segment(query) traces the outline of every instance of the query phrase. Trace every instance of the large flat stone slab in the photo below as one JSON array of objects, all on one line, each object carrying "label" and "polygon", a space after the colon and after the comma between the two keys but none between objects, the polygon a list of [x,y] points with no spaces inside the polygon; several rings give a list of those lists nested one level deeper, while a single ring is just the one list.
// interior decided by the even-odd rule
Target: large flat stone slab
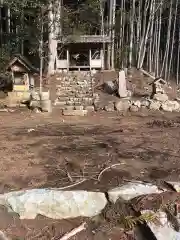
[{"label": "large flat stone slab", "polygon": [[154,215],[156,215],[157,221],[153,222],[147,222],[147,224],[150,229],[154,235],[157,240],[180,240],[180,232],[175,231],[172,226],[170,222],[168,220],[165,212],[162,212],[160,211],[156,213],[152,211],[143,211],[140,213],[145,214],[150,213]]},{"label": "large flat stone slab", "polygon": [[39,214],[54,219],[60,219],[75,218],[80,216],[87,217],[91,217],[96,215],[100,213],[107,203],[107,201],[104,193],[98,192],[76,191],[64,191],[45,189],[34,189],[28,190],[15,192],[11,192],[0,196],[0,204],[6,207],[10,210],[19,214],[21,219],[33,219]]},{"label": "large flat stone slab", "polygon": [[138,196],[146,194],[159,193],[163,192],[162,191],[158,189],[158,187],[149,183],[137,182],[130,182],[126,184],[108,191],[109,199],[114,203],[116,202],[119,197],[125,200],[130,200]]},{"label": "large flat stone slab", "polygon": [[178,192],[180,192],[180,182],[176,182],[169,181],[165,182],[172,187]]}]

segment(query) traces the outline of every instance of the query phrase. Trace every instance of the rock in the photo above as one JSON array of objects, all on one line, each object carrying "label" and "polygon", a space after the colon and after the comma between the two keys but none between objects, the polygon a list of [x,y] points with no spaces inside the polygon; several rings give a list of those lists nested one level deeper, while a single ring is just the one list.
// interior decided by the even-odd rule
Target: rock
[{"label": "rock", "polygon": [[87,110],[63,110],[63,115],[68,116],[83,116],[87,115]]},{"label": "rock", "polygon": [[135,101],[134,100],[133,105],[138,107],[139,109],[141,107],[141,103],[138,99],[137,101]]},{"label": "rock", "polygon": [[93,93],[93,97],[97,99],[99,99],[99,94],[97,93]]},{"label": "rock", "polygon": [[[153,222],[152,221],[150,222],[147,221],[147,224],[151,231],[154,235],[157,240],[180,240],[180,232],[175,231],[172,226],[172,224],[168,221],[167,216],[165,212],[161,212],[161,211],[154,213],[156,212],[150,211],[142,211],[141,214],[148,214],[146,213],[156,216],[157,221]],[[158,223],[159,221],[159,225]],[[154,239],[153,237],[152,239]]]},{"label": "rock", "polygon": [[3,92],[5,91],[0,91],[0,99],[3,99],[7,97],[8,95],[8,93]]},{"label": "rock", "polygon": [[150,110],[155,110],[155,111],[160,109],[161,105],[161,102],[157,101],[151,101],[149,107]]},{"label": "rock", "polygon": [[95,106],[86,106],[85,109],[86,110],[89,112],[93,112],[95,110],[94,107]]},{"label": "rock", "polygon": [[74,101],[70,101],[72,100],[66,102],[66,104],[70,106],[74,106]]},{"label": "rock", "polygon": [[8,112],[8,109],[4,108],[2,108],[4,109],[0,108],[0,112]]},{"label": "rock", "polygon": [[55,100],[54,105],[57,106],[62,106],[66,105],[66,101],[61,101]]},{"label": "rock", "polygon": [[95,111],[102,110],[104,109],[104,104],[100,101],[95,101],[94,103],[94,107]]},{"label": "rock", "polygon": [[69,101],[69,97],[68,96],[66,97],[60,97],[62,96],[58,97],[58,100],[62,102],[64,102]]},{"label": "rock", "polygon": [[164,94],[165,92],[165,90],[164,89],[167,84],[166,81],[161,78],[156,78],[153,83],[153,94],[157,94],[158,93]]},{"label": "rock", "polygon": [[41,100],[49,100],[50,95],[49,92],[49,91],[45,92],[41,92],[40,97]]},{"label": "rock", "polygon": [[107,201],[104,193],[97,192],[77,191],[61,191],[53,189],[54,190],[44,189],[34,189],[30,190],[27,190],[15,192],[11,192],[0,196],[0,204],[15,212],[20,215],[20,219],[34,219],[38,214],[54,219],[60,219],[75,218],[81,216],[87,217],[91,217],[96,215],[100,213],[107,203]]},{"label": "rock", "polygon": [[180,192],[180,182],[175,182],[167,181],[166,183],[172,187],[178,192]]},{"label": "rock", "polygon": [[80,105],[81,106],[75,106],[75,110],[83,110],[84,108],[84,107]]},{"label": "rock", "polygon": [[108,112],[110,112],[114,111],[114,103],[110,103],[104,107],[104,110]]},{"label": "rock", "polygon": [[32,100],[30,103],[30,107],[33,109],[34,108],[41,108],[41,102],[36,100]]},{"label": "rock", "polygon": [[148,107],[149,107],[150,103],[151,102],[147,100],[143,100],[141,103],[141,106]]},{"label": "rock", "polygon": [[41,100],[41,107],[42,111],[47,112],[52,112],[52,104],[51,100]]},{"label": "rock", "polygon": [[24,103],[31,100],[31,93],[29,92],[24,92],[22,96],[22,98],[21,102]]},{"label": "rock", "polygon": [[65,108],[65,110],[71,111],[75,109],[74,106],[66,105]]},{"label": "rock", "polygon": [[91,72],[91,74],[92,76],[96,74],[97,70],[96,69],[92,69]]},{"label": "rock", "polygon": [[128,98],[132,97],[133,93],[131,92],[133,91],[127,90],[127,97],[130,97]]},{"label": "rock", "polygon": [[138,112],[139,111],[139,107],[135,105],[133,105],[130,107],[130,111],[133,112]]},{"label": "rock", "polygon": [[28,133],[33,132],[36,130],[32,128],[31,128],[27,130]]},{"label": "rock", "polygon": [[41,109],[37,107],[38,108],[34,107],[36,108],[33,108],[33,112],[37,113],[41,113]]},{"label": "rock", "polygon": [[116,83],[112,81],[108,81],[104,83],[104,88],[105,92],[107,92],[109,94],[113,94],[117,92],[118,87]]},{"label": "rock", "polygon": [[91,98],[83,98],[82,101],[85,105],[92,105],[93,103],[93,99]]},{"label": "rock", "polygon": [[115,103],[115,108],[116,110],[121,112],[124,111],[128,111],[130,107],[131,103],[130,105],[130,101],[126,100],[119,100],[119,101]]},{"label": "rock", "polygon": [[138,196],[146,194],[156,193],[160,193],[163,192],[159,190],[157,186],[151,184],[140,182],[136,181],[138,182],[130,182],[126,184],[108,191],[108,195],[111,202],[115,203],[116,201],[119,197],[123,198],[125,200],[130,200]]},{"label": "rock", "polygon": [[168,101],[162,103],[162,107],[161,105],[162,110],[169,112],[178,111],[180,111],[180,104],[176,101],[172,101],[168,100]]},{"label": "rock", "polygon": [[31,94],[31,99],[36,101],[40,101],[40,94],[38,92],[32,91]]},{"label": "rock", "polygon": [[119,87],[118,88],[118,92],[119,96],[123,98],[126,97],[127,97],[128,93],[127,92],[127,85],[125,73],[124,71],[120,71],[119,74],[118,83]]},{"label": "rock", "polygon": [[155,94],[154,93],[153,99],[161,102],[164,102],[168,100],[168,95],[164,93],[165,94],[159,93]]}]

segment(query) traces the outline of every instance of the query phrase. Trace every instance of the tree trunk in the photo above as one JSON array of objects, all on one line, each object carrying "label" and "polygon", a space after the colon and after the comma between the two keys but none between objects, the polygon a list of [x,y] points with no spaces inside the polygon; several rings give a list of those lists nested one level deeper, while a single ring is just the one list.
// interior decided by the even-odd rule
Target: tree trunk
[{"label": "tree trunk", "polygon": [[54,74],[56,69],[55,68],[55,63],[57,59],[57,51],[58,41],[58,37],[61,32],[61,26],[60,28],[61,21],[60,23],[61,5],[61,1],[56,0],[54,4],[50,3],[49,6],[49,44],[49,54],[48,71],[48,75]]},{"label": "tree trunk", "polygon": [[156,33],[153,34],[154,28],[154,22],[155,16],[154,18],[155,12],[155,0],[153,0],[152,7],[152,14],[153,18],[151,22],[150,32],[149,43],[149,72],[152,72],[152,67],[153,55],[152,57],[153,53],[153,51],[152,53],[153,49],[154,41],[154,36]]},{"label": "tree trunk", "polygon": [[147,47],[147,43],[149,35],[150,27],[154,19],[154,11],[152,14],[153,5],[153,1],[155,0],[152,0],[150,4],[150,13],[152,13],[149,18],[148,23],[145,34],[143,37],[142,42],[141,49],[141,53],[140,57],[139,66],[137,67],[142,68],[144,61],[146,51]]},{"label": "tree trunk", "polygon": [[[142,35],[140,39],[139,47],[139,51],[137,64],[137,68],[140,68],[140,62],[141,58],[142,50],[144,44],[144,40],[146,32],[146,23],[147,19],[146,21],[147,16],[148,6],[148,0],[145,0],[145,2],[143,14],[143,22],[142,31]],[[142,16],[142,11],[141,14]]]},{"label": "tree trunk", "polygon": [[161,76],[162,76],[164,69],[165,66],[165,81],[167,76],[168,60],[169,52],[170,40],[171,30],[172,10],[173,0],[171,0],[171,2],[169,14],[168,26],[168,30],[166,44],[166,49],[163,61],[161,72]]},{"label": "tree trunk", "polygon": [[178,0],[176,0],[175,13],[174,19],[174,23],[172,37],[171,52],[170,56],[169,67],[167,75],[167,79],[169,82],[170,74],[171,76],[171,71],[172,59],[174,51],[174,41],[176,26],[177,12]]},{"label": "tree trunk", "polygon": [[160,61],[161,59],[159,55],[160,55],[160,47],[161,33],[162,17],[162,8],[163,0],[161,0],[160,4],[159,15],[159,20],[157,22],[157,27],[158,31],[157,42],[156,57],[155,69],[155,73],[156,77],[159,77],[159,69]]},{"label": "tree trunk", "polygon": [[132,66],[132,62],[133,50],[133,45],[134,29],[134,22],[135,6],[135,0],[132,0],[132,7],[130,11],[131,18],[130,21],[130,40],[129,55],[129,68],[133,67]]},{"label": "tree trunk", "polygon": [[125,9],[125,0],[122,0],[121,7],[122,5],[122,33],[121,38],[122,36],[121,43],[121,51],[120,49],[121,53],[121,67],[123,70],[124,66],[124,42],[125,38],[124,34],[125,28],[125,11],[124,13]]},{"label": "tree trunk", "polygon": [[111,57],[112,41],[112,11],[113,9],[112,0],[110,0],[109,3],[109,20],[108,33],[111,40],[111,43],[109,44],[108,45],[107,55],[108,69],[112,68],[111,67]]},{"label": "tree trunk", "polygon": [[44,24],[43,19],[44,15],[43,13],[43,9],[41,9],[41,20],[40,24],[41,26],[40,41],[39,51],[40,61],[40,93],[42,93],[42,88],[43,76],[43,72],[44,58],[43,49],[44,41],[43,37],[44,33]]},{"label": "tree trunk", "polygon": [[178,51],[177,56],[178,54],[177,58],[177,62],[176,77],[176,82],[178,86],[179,84],[179,71],[180,57],[180,21],[177,22],[179,22],[179,26],[178,41]]},{"label": "tree trunk", "polygon": [[105,34],[104,21],[104,6],[102,2],[102,0],[100,0],[100,8],[101,22],[101,34],[103,37],[103,48],[102,53],[103,57],[102,55],[101,58],[103,62],[102,69],[104,69],[104,64],[105,64],[104,60],[105,52],[105,43],[104,38]]},{"label": "tree trunk", "polygon": [[114,69],[115,57],[114,58],[115,52],[115,31],[116,15],[116,0],[111,0],[113,1],[112,10],[112,41],[111,56],[111,68]]},{"label": "tree trunk", "polygon": [[137,48],[136,53],[136,61],[138,61],[138,55],[140,48],[141,31],[142,17],[141,18],[142,12],[141,14],[142,8],[142,0],[139,0],[138,12],[137,27],[137,46],[136,50]]}]

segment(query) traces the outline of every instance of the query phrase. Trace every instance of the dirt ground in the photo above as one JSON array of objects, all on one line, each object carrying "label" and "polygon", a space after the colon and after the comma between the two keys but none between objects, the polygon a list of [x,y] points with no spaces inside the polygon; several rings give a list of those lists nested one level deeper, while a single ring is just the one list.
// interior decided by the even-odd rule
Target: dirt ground
[{"label": "dirt ground", "polygon": [[[36,114],[25,110],[20,110],[8,113],[0,112],[0,154],[1,158],[0,193],[22,189],[53,187],[69,189],[81,189],[97,191],[106,191],[109,189],[129,180],[140,180],[160,183],[164,180],[179,181],[180,179],[179,149],[180,141],[180,116],[177,112],[177,114],[157,112],[159,113],[142,112],[133,115],[129,113],[125,116],[121,116],[116,113],[107,113],[103,112],[95,113],[87,117],[64,117],[57,111],[51,114],[45,113]],[[63,221],[50,220],[40,216],[35,220],[19,220],[18,216],[7,213],[4,209],[0,209],[0,229],[7,233],[13,239],[50,239],[55,240],[75,227],[81,224],[84,219],[78,219]],[[134,239],[132,235],[123,232],[120,236],[120,230],[106,231],[106,233],[95,232],[88,228],[88,229],[72,239]],[[108,167],[112,167],[101,173],[101,172]],[[77,184],[82,181],[82,184]]]}]

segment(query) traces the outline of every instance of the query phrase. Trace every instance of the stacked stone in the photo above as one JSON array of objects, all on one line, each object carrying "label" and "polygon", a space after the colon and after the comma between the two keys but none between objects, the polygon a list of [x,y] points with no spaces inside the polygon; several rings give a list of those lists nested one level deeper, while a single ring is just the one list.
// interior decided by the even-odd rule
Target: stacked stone
[{"label": "stacked stone", "polygon": [[63,110],[67,110],[65,111],[69,114],[66,115],[71,115],[70,110],[74,116],[75,114],[74,110],[80,111],[88,110],[94,110],[93,105],[98,96],[95,94],[93,94],[92,87],[94,83],[94,79],[91,77],[90,72],[85,72],[75,71],[77,72],[62,73],[61,72],[57,78],[58,85],[56,87],[56,99],[54,105]]}]

